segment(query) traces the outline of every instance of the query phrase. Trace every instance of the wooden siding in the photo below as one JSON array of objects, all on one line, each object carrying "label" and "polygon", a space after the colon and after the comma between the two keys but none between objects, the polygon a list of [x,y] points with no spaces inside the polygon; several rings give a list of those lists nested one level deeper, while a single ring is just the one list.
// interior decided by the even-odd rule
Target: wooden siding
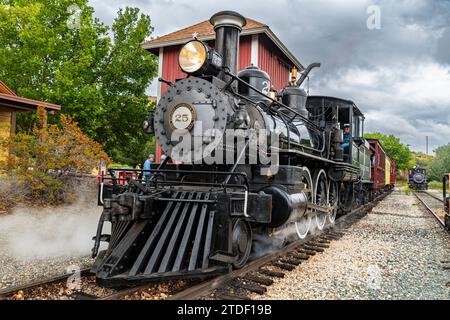
[{"label": "wooden siding", "polygon": [[238,71],[242,70],[246,68],[251,65],[251,49],[252,37],[250,36],[242,36],[240,39],[239,54],[238,67]]},{"label": "wooden siding", "polygon": [[[11,127],[12,111],[9,109],[4,107],[0,107],[0,140],[6,138],[8,138],[11,134]],[[6,150],[0,147],[0,161],[4,161],[8,154],[8,150]]]},{"label": "wooden siding", "polygon": [[283,54],[268,37],[264,35],[259,35],[259,52],[258,57],[259,67],[263,70],[268,73],[271,78],[272,85],[276,90],[280,90],[288,84],[289,78],[290,68],[291,68],[290,64],[283,59]]}]

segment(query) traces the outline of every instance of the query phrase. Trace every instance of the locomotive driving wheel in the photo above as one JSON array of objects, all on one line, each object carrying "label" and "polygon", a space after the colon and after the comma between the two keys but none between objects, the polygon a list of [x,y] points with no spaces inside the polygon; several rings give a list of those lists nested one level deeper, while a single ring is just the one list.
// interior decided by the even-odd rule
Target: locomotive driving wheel
[{"label": "locomotive driving wheel", "polygon": [[[314,189],[314,204],[324,207],[328,205],[329,198],[328,193],[328,187],[327,179],[325,171],[322,169],[316,173],[314,177],[315,177],[314,182],[315,180]],[[323,231],[327,218],[328,214],[318,212],[315,217],[316,224],[318,229]]]},{"label": "locomotive driving wheel", "polygon": [[[313,181],[309,170],[307,167],[303,167],[303,174],[301,182],[304,184],[304,192],[306,195],[309,203],[313,203],[314,195]],[[300,239],[304,239],[307,235],[310,229],[312,220],[311,216],[308,214],[300,218],[300,220],[295,222],[295,227],[297,234]]]},{"label": "locomotive driving wheel", "polygon": [[338,207],[339,194],[339,190],[338,183],[334,181],[330,181],[328,185],[328,203],[330,207],[335,207],[332,211],[330,215],[328,217],[330,223],[333,224],[336,218]]},{"label": "locomotive driving wheel", "polygon": [[252,246],[252,233],[251,228],[247,221],[239,218],[237,219],[233,219],[232,224],[232,247],[233,253],[237,258],[233,264],[234,268],[238,269],[243,267],[246,263],[250,255],[251,250]]}]

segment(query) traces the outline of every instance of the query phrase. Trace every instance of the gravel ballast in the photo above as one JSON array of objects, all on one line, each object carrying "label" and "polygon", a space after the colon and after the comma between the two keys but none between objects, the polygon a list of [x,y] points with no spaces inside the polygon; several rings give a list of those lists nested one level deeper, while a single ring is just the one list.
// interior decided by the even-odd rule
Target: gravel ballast
[{"label": "gravel ballast", "polygon": [[379,204],[365,217],[350,227],[340,240],[332,241],[330,247],[323,253],[316,255],[300,265],[293,272],[288,272],[284,279],[276,279],[274,284],[268,287],[265,296],[253,295],[253,299],[450,299],[450,287],[446,286],[450,279],[450,271],[444,269],[450,259],[449,237],[429,214],[424,211],[414,196],[394,193]]}]

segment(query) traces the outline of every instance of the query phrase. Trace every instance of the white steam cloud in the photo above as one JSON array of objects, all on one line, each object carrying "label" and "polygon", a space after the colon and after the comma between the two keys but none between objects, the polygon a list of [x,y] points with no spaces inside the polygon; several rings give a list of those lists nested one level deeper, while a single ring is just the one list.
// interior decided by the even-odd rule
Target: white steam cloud
[{"label": "white steam cloud", "polygon": [[96,206],[95,202],[79,200],[77,203],[67,206],[52,208],[40,208],[18,207],[9,215],[0,216],[0,250],[16,258],[21,260],[55,257],[80,257],[90,255],[93,244],[92,238],[95,234],[98,221],[102,208]]}]

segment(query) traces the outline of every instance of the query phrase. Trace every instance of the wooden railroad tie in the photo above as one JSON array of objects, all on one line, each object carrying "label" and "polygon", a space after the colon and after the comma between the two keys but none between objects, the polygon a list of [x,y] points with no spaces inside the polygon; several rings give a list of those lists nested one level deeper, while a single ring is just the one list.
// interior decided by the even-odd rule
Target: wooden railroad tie
[{"label": "wooden railroad tie", "polygon": [[271,263],[272,265],[282,269],[284,270],[291,271],[295,269],[295,266],[291,265],[292,264],[288,264],[279,262],[277,262],[276,261]]},{"label": "wooden railroad tie", "polygon": [[308,260],[309,258],[309,256],[304,254],[290,253],[287,255],[295,259],[304,260]]},{"label": "wooden railroad tie", "polygon": [[283,259],[280,259],[281,264],[282,263],[289,264],[297,266],[297,265],[301,264],[302,260],[293,258],[287,258]]},{"label": "wooden railroad tie", "polygon": [[285,274],[281,272],[273,271],[265,269],[259,269],[257,272],[267,276],[280,278],[284,278]]},{"label": "wooden railroad tie", "polygon": [[262,295],[267,292],[267,289],[264,287],[256,284],[252,284],[236,283],[235,286],[241,289],[244,289],[248,291],[256,293]]},{"label": "wooden railroad tie", "polygon": [[228,295],[221,295],[217,297],[220,300],[231,300],[235,301],[242,300],[249,300],[251,299],[247,296],[243,296],[237,295],[226,294]]},{"label": "wooden railroad tie", "polygon": [[338,240],[342,237],[340,236],[334,236],[330,235],[326,235],[323,237],[329,240]]},{"label": "wooden railroad tie", "polygon": [[326,249],[327,248],[329,248],[329,245],[317,242],[311,241],[312,242],[308,242],[307,245],[310,245],[314,247]]},{"label": "wooden railroad tie", "polygon": [[268,278],[256,276],[257,275],[248,274],[246,275],[245,275],[243,279],[249,281],[264,285],[269,286],[273,284],[273,280]]},{"label": "wooden railroad tie", "polygon": [[304,245],[304,248],[310,250],[320,252],[324,252],[324,249],[323,248],[315,247],[317,246],[308,245]]},{"label": "wooden railroad tie", "polygon": [[316,252],[311,250],[305,249],[303,247],[296,250],[296,251],[301,254],[305,254],[309,256],[312,256],[316,254]]},{"label": "wooden railroad tie", "polygon": [[320,238],[313,241],[324,244],[330,244],[331,242],[332,241],[322,238]]}]

